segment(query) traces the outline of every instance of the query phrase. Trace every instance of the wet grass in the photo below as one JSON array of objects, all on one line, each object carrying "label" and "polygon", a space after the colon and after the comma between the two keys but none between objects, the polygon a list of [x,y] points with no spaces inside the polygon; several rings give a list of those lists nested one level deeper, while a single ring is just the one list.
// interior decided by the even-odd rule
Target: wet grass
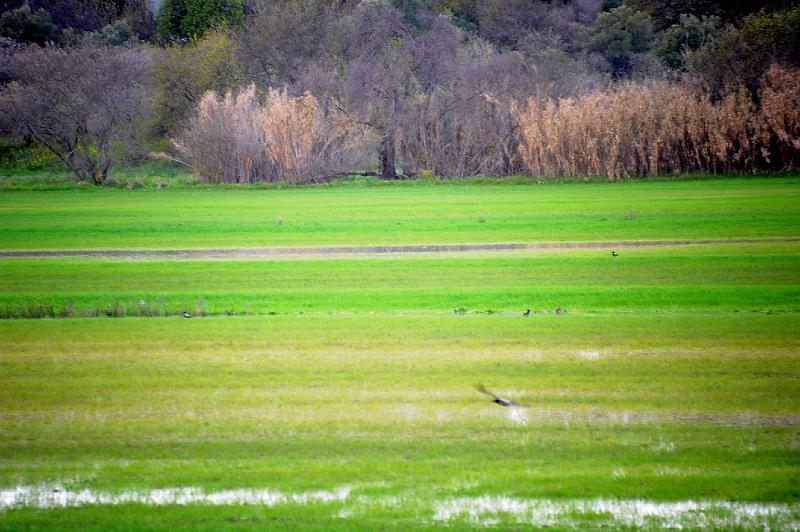
[{"label": "wet grass", "polygon": [[[3,432],[0,473],[4,485],[59,481],[75,488],[116,489],[197,486],[207,489],[255,487],[297,491],[349,487],[362,496],[406,496],[406,503],[369,514],[380,523],[391,523],[391,514],[424,525],[426,501],[444,497],[498,494],[514,497],[583,497],[796,501],[800,497],[796,418],[800,393],[797,315],[721,315],[677,316],[562,316],[322,317],[306,316],[196,319],[26,320],[1,322]],[[521,416],[513,416],[472,389],[480,381],[529,405]],[[310,524],[331,518],[341,506],[266,512]],[[101,520],[105,509],[79,511],[89,523]],[[0,520],[33,518],[31,510],[7,512]],[[212,522],[234,510],[201,511]],[[266,510],[237,509],[247,516]]]},{"label": "wet grass", "polygon": [[419,182],[373,187],[349,185],[258,190],[222,189],[98,189],[51,191],[4,191],[0,196],[0,249],[181,248],[414,243],[466,243],[625,239],[715,238],[797,236],[800,225],[800,178],[780,177],[715,179],[706,181],[538,184],[525,181],[508,184],[470,182],[445,184]]}]

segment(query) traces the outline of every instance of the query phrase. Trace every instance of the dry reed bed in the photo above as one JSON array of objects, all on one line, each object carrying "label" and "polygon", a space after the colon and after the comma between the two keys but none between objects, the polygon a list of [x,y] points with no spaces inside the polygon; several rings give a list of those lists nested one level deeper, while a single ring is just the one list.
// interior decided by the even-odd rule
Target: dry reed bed
[{"label": "dry reed bed", "polygon": [[[475,175],[508,175],[522,172],[543,176],[606,176],[611,180],[634,176],[650,176],[693,172],[714,173],[791,169],[800,166],[800,70],[773,66],[765,75],[760,92],[754,97],[743,88],[715,98],[699,88],[664,82],[630,83],[572,98],[532,98],[523,104],[485,94],[458,103],[442,91],[419,96],[406,115],[399,138],[401,163],[408,172],[452,177]],[[324,111],[313,95],[291,96],[285,91],[270,90],[262,104],[253,85],[235,94],[206,93],[179,146],[192,160],[195,171],[209,182],[248,183],[263,181],[318,182],[337,174],[354,171],[370,143],[368,129],[348,119],[341,111]]]},{"label": "dry reed bed", "polygon": [[344,117],[335,113],[323,114],[315,96],[308,94],[297,97],[289,96],[286,91],[270,90],[263,104],[259,102],[254,84],[235,94],[229,92],[223,97],[208,91],[199,104],[197,112],[178,146],[180,150],[191,157],[194,170],[209,182],[244,183],[284,181],[293,183],[322,181],[334,173],[344,171],[348,165],[354,142],[359,142],[358,128]]},{"label": "dry reed bed", "polygon": [[577,98],[529,100],[526,106],[513,108],[519,124],[519,152],[527,171],[534,175],[561,176],[604,175],[613,180],[621,177],[692,172],[714,173],[755,171],[762,169],[783,169],[797,167],[800,148],[800,70],[772,67],[766,74],[758,106],[745,89],[739,89],[713,101],[705,92],[684,85],[655,82],[641,84],[629,83],[607,91],[599,91]]}]

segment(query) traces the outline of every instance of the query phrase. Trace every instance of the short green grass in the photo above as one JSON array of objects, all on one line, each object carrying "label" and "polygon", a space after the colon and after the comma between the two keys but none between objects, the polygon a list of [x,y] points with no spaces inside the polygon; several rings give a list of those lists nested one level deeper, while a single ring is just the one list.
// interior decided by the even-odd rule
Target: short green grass
[{"label": "short green grass", "polygon": [[[91,505],[79,508],[0,510],[0,529],[218,529],[229,527],[284,529],[395,529],[478,526],[521,527],[529,517],[511,512],[436,521],[437,504],[459,497],[509,497],[512,501],[553,500],[732,501],[788,505],[789,518],[769,517],[750,526],[792,527],[800,521],[800,242],[785,242],[620,249],[616,259],[605,249],[281,258],[265,260],[136,260],[81,258],[0,259],[0,311],[4,317],[60,316],[64,319],[0,319],[0,490],[25,485],[108,492],[194,486],[207,492],[246,488],[298,494],[349,488],[345,501],[245,506]],[[800,179],[782,177],[605,184],[464,183],[253,190],[226,189],[10,191],[0,192],[0,249],[215,247],[387,243],[797,237]],[[608,514],[565,516],[555,528],[625,526]],[[525,403],[521,410],[498,407],[472,387],[480,383]],[[687,525],[713,525],[705,515]]]},{"label": "short green grass", "polygon": [[354,312],[363,313],[519,313],[529,308],[534,312],[602,312],[800,311],[800,243],[761,244],[625,249],[614,259],[608,250],[552,251],[544,253],[479,253],[463,257],[456,254],[400,257],[316,258],[273,260],[132,261],[112,259],[7,259],[0,261],[0,317],[73,316],[158,316],[182,314],[217,315]]},{"label": "short green grass", "polygon": [[7,191],[0,193],[0,249],[207,248],[318,245],[516,242],[594,240],[747,238],[800,236],[800,178],[794,176],[778,177],[717,179],[702,181],[646,181],[611,183],[578,183],[534,185],[530,181],[511,184],[452,183],[391,184],[383,187],[321,186],[292,189],[232,190],[215,188],[142,190],[97,189],[53,191]]}]

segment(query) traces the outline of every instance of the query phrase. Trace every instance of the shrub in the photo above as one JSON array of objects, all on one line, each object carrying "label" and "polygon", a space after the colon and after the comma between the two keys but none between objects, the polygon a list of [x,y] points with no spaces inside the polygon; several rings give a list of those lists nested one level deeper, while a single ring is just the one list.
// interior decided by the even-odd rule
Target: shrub
[{"label": "shrub", "polygon": [[223,97],[208,91],[198,106],[197,113],[178,145],[183,152],[190,156],[195,170],[205,181],[233,183],[276,182],[319,182],[348,169],[347,162],[354,137],[350,134],[359,128],[338,114],[324,115],[315,97],[309,94],[298,97],[289,96],[286,91],[270,90],[263,105],[258,102],[255,87],[252,85],[235,95],[230,91]]}]

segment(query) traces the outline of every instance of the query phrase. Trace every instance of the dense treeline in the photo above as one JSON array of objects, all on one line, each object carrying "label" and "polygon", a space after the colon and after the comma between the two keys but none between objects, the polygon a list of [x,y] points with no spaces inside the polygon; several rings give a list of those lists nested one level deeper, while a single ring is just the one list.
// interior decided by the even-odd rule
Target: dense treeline
[{"label": "dense treeline", "polygon": [[800,4],[784,1],[727,2],[720,0],[480,0],[159,0],[3,0],[0,5],[0,131],[7,142],[41,147],[53,153],[78,179],[102,185],[114,163],[132,164],[158,150],[191,163],[199,175],[212,182],[319,181],[344,173],[377,170],[384,179],[406,175],[605,175],[611,178],[697,171],[709,172],[795,169],[800,161]]}]

